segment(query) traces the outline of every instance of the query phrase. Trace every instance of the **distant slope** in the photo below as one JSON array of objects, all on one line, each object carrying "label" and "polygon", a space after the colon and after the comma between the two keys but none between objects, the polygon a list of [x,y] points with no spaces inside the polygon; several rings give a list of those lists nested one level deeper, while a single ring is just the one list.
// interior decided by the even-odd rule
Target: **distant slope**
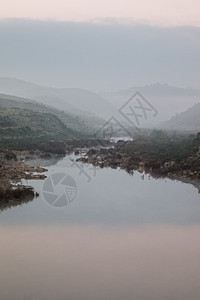
[{"label": "distant slope", "polygon": [[138,91],[157,109],[158,113],[156,118],[149,119],[142,125],[149,127],[157,125],[161,122],[167,120],[177,113],[183,112],[184,111],[196,103],[200,102],[200,90],[197,90],[189,88],[181,88],[170,86],[166,84],[161,84],[157,83],[147,86],[133,87],[129,89],[120,90],[116,91],[104,92],[99,92],[98,95],[104,98],[110,102],[115,107],[119,108],[133,95]]},{"label": "distant slope", "polygon": [[200,130],[200,103],[196,104],[184,112],[180,113],[173,117],[169,120],[165,122],[164,122],[159,126],[163,129],[172,130],[182,131],[193,132],[199,132]]},{"label": "distant slope", "polygon": [[116,112],[116,108],[115,108],[108,102],[99,96],[94,93],[87,91],[83,89],[75,88],[57,88],[45,87],[30,83],[25,81],[9,78],[0,78],[0,93],[4,93],[6,94],[38,100],[43,103],[51,105],[57,108],[57,109],[61,109],[70,113],[73,113],[78,115],[89,116],[93,115],[93,117],[97,116],[105,119],[109,118]]}]

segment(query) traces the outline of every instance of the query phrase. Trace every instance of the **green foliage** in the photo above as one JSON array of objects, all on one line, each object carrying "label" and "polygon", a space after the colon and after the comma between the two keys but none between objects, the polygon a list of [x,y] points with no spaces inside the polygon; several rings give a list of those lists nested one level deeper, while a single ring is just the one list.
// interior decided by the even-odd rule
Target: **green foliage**
[{"label": "green foliage", "polygon": [[132,142],[126,143],[122,150],[128,153],[132,153],[142,157],[148,161],[153,161],[157,162],[162,163],[169,161],[181,162],[187,159],[187,158],[196,154],[200,146],[200,132],[196,135],[191,134],[189,135],[181,135],[174,137],[168,136],[166,132],[158,130],[160,131],[153,131],[149,137],[137,138]]},{"label": "green foliage", "polygon": [[[0,94],[0,108],[14,109],[19,108],[17,109],[28,110],[34,112],[35,112],[53,115],[59,119],[65,127],[65,132],[67,132],[68,136],[73,137],[81,138],[82,137],[87,137],[94,129],[94,125],[96,124],[91,124],[87,119],[83,120],[84,119],[79,116],[75,116],[66,112],[58,110],[50,106],[45,105],[38,102],[20,98],[15,97],[15,99],[16,100],[11,99],[14,97],[10,96],[5,96],[8,98],[4,99]],[[4,122],[3,118],[1,122]]]},{"label": "green foliage", "polygon": [[167,132],[162,130],[153,130],[151,134],[150,133],[150,138],[156,140],[166,140],[168,137]]},{"label": "green foliage", "polygon": [[[42,145],[47,144],[53,141],[56,142],[69,138],[69,131],[65,124],[56,116],[49,113],[38,112],[26,109],[14,108],[8,108],[0,106],[0,144],[1,148],[10,148],[22,150],[27,149],[37,148],[41,149]],[[53,147],[56,149],[58,148],[59,153],[64,151],[57,147]]]}]

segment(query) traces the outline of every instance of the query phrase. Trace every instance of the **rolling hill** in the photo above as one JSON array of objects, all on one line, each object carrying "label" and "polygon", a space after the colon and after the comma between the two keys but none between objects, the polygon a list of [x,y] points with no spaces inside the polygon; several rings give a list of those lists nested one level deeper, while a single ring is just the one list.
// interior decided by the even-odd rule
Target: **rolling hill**
[{"label": "rolling hill", "polygon": [[98,95],[104,98],[111,103],[115,107],[119,108],[133,95],[138,91],[157,109],[158,113],[155,118],[148,119],[143,125],[146,127],[153,127],[164,121],[166,121],[172,117],[177,113],[183,112],[190,107],[196,103],[200,102],[200,90],[189,88],[181,88],[170,86],[167,84],[163,84],[157,83],[151,85],[135,87],[128,89],[119,90],[115,91],[103,92],[99,92]]},{"label": "rolling hill", "polygon": [[116,108],[97,94],[88,91],[83,89],[77,88],[59,88],[45,87],[34,84],[24,81],[16,79],[10,78],[0,78],[0,93],[12,95],[20,97],[24,97],[29,99],[36,100],[46,105],[50,105],[62,110],[71,114],[77,115],[83,118],[91,118],[95,119],[102,118],[106,119],[111,117],[116,112]]},{"label": "rolling hill", "polygon": [[11,108],[27,109],[36,112],[47,113],[51,114],[55,116],[61,121],[65,124],[66,127],[68,132],[70,132],[70,135],[74,137],[86,136],[95,130],[99,128],[103,122],[101,119],[97,119],[92,117],[90,118],[82,117],[56,109],[54,107],[47,105],[45,105],[36,101],[24,98],[13,96],[2,94],[0,94],[0,105],[4,107]]},{"label": "rolling hill", "polygon": [[165,122],[161,123],[160,127],[163,129],[170,130],[184,131],[191,132],[199,132],[200,130],[200,103],[193,105],[192,107],[181,113],[174,116],[169,120]]},{"label": "rolling hill", "polygon": [[4,107],[0,104],[0,140],[9,139],[20,139],[22,140],[26,138],[35,138],[39,139],[44,138],[55,139],[71,137],[73,134],[73,132],[67,128],[63,122],[57,117],[49,113],[38,112],[26,109],[14,108],[10,108]]},{"label": "rolling hill", "polygon": [[82,134],[72,129],[65,124],[69,124],[67,116],[64,115],[65,123],[60,119],[60,112],[31,101],[30,102],[26,99],[21,99],[16,97],[12,97],[4,95],[0,95],[0,149],[36,150],[37,149],[50,152],[64,154],[65,152],[65,148],[64,143],[69,139],[74,139],[83,135]]}]

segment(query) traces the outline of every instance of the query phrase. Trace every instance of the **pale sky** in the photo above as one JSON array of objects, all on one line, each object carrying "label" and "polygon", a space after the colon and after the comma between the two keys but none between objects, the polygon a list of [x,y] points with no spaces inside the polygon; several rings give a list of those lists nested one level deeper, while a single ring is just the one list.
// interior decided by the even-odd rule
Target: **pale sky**
[{"label": "pale sky", "polygon": [[63,87],[80,87],[88,89],[114,89],[138,86],[159,82],[177,86],[200,88],[200,27],[163,27],[143,25],[134,25],[114,24],[110,25],[89,23],[61,22],[15,19],[0,20],[0,77],[14,77],[42,84]]},{"label": "pale sky", "polygon": [[0,0],[0,18],[19,18],[46,19],[73,21],[83,21],[98,22],[107,21],[107,19],[117,19],[121,22],[136,22],[145,23],[153,25],[166,26],[189,25],[200,26],[200,20],[199,16],[200,8],[200,0],[116,0]]}]

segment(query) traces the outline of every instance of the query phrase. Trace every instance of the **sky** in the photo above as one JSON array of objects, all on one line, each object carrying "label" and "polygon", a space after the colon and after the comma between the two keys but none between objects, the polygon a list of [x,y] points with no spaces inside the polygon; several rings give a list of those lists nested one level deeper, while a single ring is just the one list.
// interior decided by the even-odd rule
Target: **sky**
[{"label": "sky", "polygon": [[97,0],[68,1],[60,0],[5,0],[0,0],[0,77],[13,77],[45,85],[51,85],[57,87],[79,87],[91,90],[110,90],[150,84],[158,82],[183,87],[200,88],[200,20],[199,16],[200,6],[200,0],[164,0],[117,0],[113,1]]},{"label": "sky", "polygon": [[117,0],[27,0],[0,0],[0,18],[16,18],[49,19],[63,21],[76,21],[105,22],[109,19],[116,19],[120,22],[139,22],[161,26],[176,26],[185,25],[200,26],[200,17],[199,19],[200,4],[200,0]]}]

